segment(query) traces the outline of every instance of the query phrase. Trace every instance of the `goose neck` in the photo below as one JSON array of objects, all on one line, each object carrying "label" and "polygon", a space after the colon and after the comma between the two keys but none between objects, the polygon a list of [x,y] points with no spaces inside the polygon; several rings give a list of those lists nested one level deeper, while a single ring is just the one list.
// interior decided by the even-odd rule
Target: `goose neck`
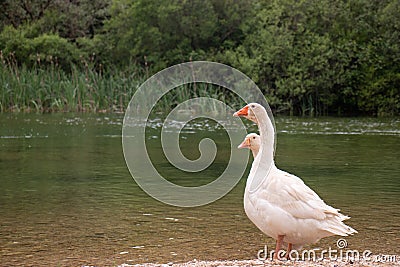
[{"label": "goose neck", "polygon": [[261,143],[260,152],[263,153],[262,157],[267,158],[272,162],[273,158],[274,150],[275,133],[273,125],[266,112],[265,110],[263,113],[258,116],[257,115],[259,129],[260,133]]}]

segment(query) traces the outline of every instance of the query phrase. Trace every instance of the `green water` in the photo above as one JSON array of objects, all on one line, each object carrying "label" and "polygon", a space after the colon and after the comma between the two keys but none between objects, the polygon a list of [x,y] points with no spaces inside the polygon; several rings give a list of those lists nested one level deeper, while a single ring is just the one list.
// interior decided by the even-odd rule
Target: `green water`
[{"label": "green water", "polygon": [[[244,259],[255,258],[257,251],[267,245],[273,246],[274,241],[260,233],[244,215],[242,199],[246,175],[228,196],[208,205],[196,208],[180,208],[168,206],[149,197],[136,185],[125,165],[121,144],[122,115],[92,115],[56,114],[52,115],[0,115],[0,266],[79,266],[83,265],[112,266],[124,263],[132,264],[146,262],[178,262],[196,259]],[[370,249],[373,253],[400,254],[400,119],[347,119],[325,118],[314,119],[285,117],[276,119],[278,138],[276,157],[277,166],[299,176],[329,204],[341,209],[343,213],[353,217],[347,223],[359,231],[357,235],[347,238],[349,248],[361,250]],[[197,142],[207,135],[216,141],[219,149],[213,165],[201,174],[182,173],[167,163],[161,153],[159,131],[160,120],[151,123],[148,133],[148,148],[156,167],[172,181],[189,186],[205,184],[217,177],[226,166],[229,153],[227,134],[212,122],[200,122],[188,126],[182,134],[183,154],[192,159],[198,157]],[[335,248],[336,237],[324,239],[310,248]],[[249,124],[249,131],[256,131],[255,127]]]}]

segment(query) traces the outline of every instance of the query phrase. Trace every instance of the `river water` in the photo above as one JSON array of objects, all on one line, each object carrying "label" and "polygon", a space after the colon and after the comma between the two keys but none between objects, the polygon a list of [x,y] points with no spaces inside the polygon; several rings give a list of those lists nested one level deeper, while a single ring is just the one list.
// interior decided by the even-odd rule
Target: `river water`
[{"label": "river water", "polygon": [[[247,173],[230,193],[221,199],[205,206],[193,208],[172,207],[155,200],[142,191],[131,177],[124,160],[121,142],[122,115],[87,115],[65,114],[40,115],[30,114],[1,114],[0,122],[0,266],[80,266],[85,265],[110,266],[148,262],[179,262],[191,260],[240,259],[255,258],[258,251],[266,246],[274,248],[274,240],[262,234],[247,218],[243,209],[243,194]],[[303,118],[277,117],[276,121],[277,139],[276,163],[278,167],[300,177],[328,203],[352,218],[346,222],[360,232],[346,239],[348,248],[386,254],[400,254],[400,120],[395,118]],[[200,174],[186,173],[176,170],[163,158],[159,135],[161,120],[154,120],[149,124],[147,148],[160,173],[168,174],[171,181],[181,185],[192,186],[208,183],[217,177],[226,166],[229,153],[229,140],[225,131],[212,121],[198,121],[189,126],[182,134],[184,154],[191,158],[199,157],[198,142],[207,135],[218,144],[217,156],[211,167]],[[331,237],[309,246],[318,249],[336,249],[337,237]],[[257,131],[254,125],[248,124],[248,132]]]}]

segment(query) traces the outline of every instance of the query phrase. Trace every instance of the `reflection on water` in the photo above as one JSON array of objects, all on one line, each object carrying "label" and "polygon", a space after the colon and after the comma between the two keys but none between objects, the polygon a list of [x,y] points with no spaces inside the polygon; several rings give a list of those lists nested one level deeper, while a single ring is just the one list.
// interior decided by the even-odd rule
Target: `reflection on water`
[{"label": "reflection on water", "polygon": [[[258,250],[266,244],[273,246],[273,240],[260,233],[245,216],[242,205],[245,177],[232,192],[220,200],[207,206],[187,209],[167,206],[150,198],[134,182],[125,166],[121,145],[122,115],[73,115],[58,114],[54,115],[0,115],[0,256],[2,266],[50,265],[65,266],[93,265],[106,266],[127,263],[185,261],[195,259],[239,259],[254,258]],[[277,118],[278,141],[276,159],[278,166],[301,177],[329,204],[339,208],[353,218],[347,223],[357,229],[360,233],[347,239],[350,249],[369,249],[375,253],[398,254],[400,207],[399,203],[400,191],[400,121],[395,119],[340,119],[328,118],[310,119],[286,118]],[[159,133],[160,121],[154,120],[148,130],[148,148],[157,168],[174,182],[189,186],[204,184],[218,176],[224,168],[229,154],[227,136],[219,126],[207,121],[197,121],[185,129],[181,136],[183,153],[190,158],[196,158],[198,141],[202,138],[212,136],[220,149],[212,167],[201,174],[185,174],[173,169],[161,154]],[[311,248],[335,248],[336,238],[326,238]],[[255,127],[249,124],[249,131],[256,131]]]}]

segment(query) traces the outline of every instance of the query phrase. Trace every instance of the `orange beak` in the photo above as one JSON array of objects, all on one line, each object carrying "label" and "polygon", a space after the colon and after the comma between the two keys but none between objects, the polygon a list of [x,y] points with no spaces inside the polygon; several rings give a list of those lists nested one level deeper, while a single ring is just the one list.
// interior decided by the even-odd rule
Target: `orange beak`
[{"label": "orange beak", "polygon": [[233,116],[238,117],[242,116],[246,116],[248,115],[248,111],[249,107],[247,106],[244,107],[238,111],[233,114]]},{"label": "orange beak", "polygon": [[250,140],[251,139],[247,138],[237,147],[240,148],[249,148],[250,146]]}]

